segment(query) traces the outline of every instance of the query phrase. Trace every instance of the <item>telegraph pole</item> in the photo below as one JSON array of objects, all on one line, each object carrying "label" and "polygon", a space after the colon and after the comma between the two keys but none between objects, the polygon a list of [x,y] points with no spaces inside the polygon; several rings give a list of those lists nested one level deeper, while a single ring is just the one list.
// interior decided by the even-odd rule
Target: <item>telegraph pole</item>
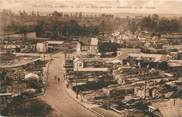
[{"label": "telegraph pole", "polygon": [[147,79],[145,77],[145,95],[144,99],[146,99],[147,87]]},{"label": "telegraph pole", "polygon": [[76,98],[78,98],[78,89],[77,85],[78,75],[78,64],[75,65],[77,66],[76,70],[77,68],[76,73]]}]

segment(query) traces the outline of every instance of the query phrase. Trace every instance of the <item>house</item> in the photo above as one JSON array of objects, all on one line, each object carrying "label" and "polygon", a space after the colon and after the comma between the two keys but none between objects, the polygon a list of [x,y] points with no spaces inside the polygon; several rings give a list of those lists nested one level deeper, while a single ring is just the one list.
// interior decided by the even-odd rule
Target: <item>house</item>
[{"label": "house", "polygon": [[48,45],[60,45],[64,43],[64,41],[47,41]]},{"label": "house", "polygon": [[84,67],[83,62],[80,58],[75,58],[73,61],[74,67],[74,71],[79,71],[77,70]]},{"label": "house", "polygon": [[92,55],[96,55],[98,52],[98,38],[91,38],[90,46],[89,51],[90,54]]},{"label": "house", "polygon": [[25,37],[31,39],[36,39],[37,38],[36,33],[37,32],[29,32],[25,34]]},{"label": "house", "polygon": [[110,70],[107,68],[102,68],[88,67],[84,67],[84,63],[82,59],[78,58],[75,58],[73,62],[74,66],[74,71],[78,71],[87,72],[107,72]]},{"label": "house", "polygon": [[141,87],[135,87],[134,92],[134,94],[138,97],[142,98],[149,97],[149,89],[147,88],[145,89],[144,83]]},{"label": "house", "polygon": [[80,39],[81,47],[81,51],[86,51],[87,53],[87,55],[98,55],[98,38],[91,38],[87,39],[89,38],[85,38],[81,40]]},{"label": "house", "polygon": [[165,69],[167,66],[167,61],[169,60],[169,56],[160,54],[146,54],[142,53],[138,54],[134,53],[131,53],[129,54],[127,59],[123,59],[123,64],[126,65],[126,64],[131,66],[140,67],[154,68]]},{"label": "house", "polygon": [[169,61],[168,62],[168,69],[170,72],[176,76],[182,76],[182,60],[171,60]]},{"label": "house", "polygon": [[169,56],[161,54],[148,54],[142,53],[138,54],[136,53],[133,53],[129,54],[129,57],[139,59],[149,60],[156,61],[167,61],[169,58]]},{"label": "house", "polygon": [[135,39],[136,37],[137,36],[133,35],[131,31],[126,31],[122,33],[124,34],[123,35],[122,39],[128,41]]},{"label": "house", "polygon": [[170,58],[174,60],[178,59],[178,52],[171,52],[168,54],[172,57]]},{"label": "house", "polygon": [[144,48],[142,51],[147,53],[156,54],[165,54],[166,52],[166,50],[162,49],[155,48],[151,47],[146,47],[148,48]]},{"label": "house", "polygon": [[172,60],[181,60],[182,58],[182,51],[177,51],[179,52],[169,52],[169,56],[170,55]]},{"label": "house", "polygon": [[174,50],[178,51],[182,50],[182,45],[163,45],[163,47],[162,48],[167,51],[174,51]]},{"label": "house", "polygon": [[21,39],[25,37],[29,39],[36,39],[37,38],[36,33],[37,32],[28,32],[24,34],[20,33],[21,34],[8,34],[4,35],[4,38],[8,38]]},{"label": "house", "polygon": [[[163,95],[160,93],[161,88],[162,87],[158,85],[154,85],[151,80],[150,82],[148,82],[145,86],[145,81],[139,81],[141,82],[140,86],[135,87],[134,91],[136,96],[142,98],[159,98],[159,97]],[[153,85],[150,85],[151,82]],[[156,82],[155,80],[154,82]]]},{"label": "house", "polygon": [[123,38],[119,31],[114,31],[116,32],[113,32],[111,37],[109,38],[110,42],[114,43],[123,44]]},{"label": "house", "polygon": [[139,48],[118,48],[117,53],[117,57],[118,59],[123,58],[129,57],[128,56],[128,54],[131,53],[141,53],[141,49]]},{"label": "house", "polygon": [[42,43],[37,43],[36,48],[37,52],[44,53],[48,51],[48,43],[46,42],[40,42]]},{"label": "house", "polygon": [[173,33],[171,34],[161,35],[162,38],[166,38],[169,42],[176,44],[181,43],[182,41],[182,34],[180,33]]},{"label": "house", "polygon": [[78,55],[82,54],[81,53],[81,46],[80,42],[77,41],[76,44],[77,42],[76,50]]},{"label": "house", "polygon": [[[60,47],[64,49],[62,50],[65,50],[65,46],[64,45],[63,47],[64,41],[46,41],[48,45],[49,50],[53,51],[52,50],[60,49]],[[61,44],[62,46],[60,46]]]},{"label": "house", "polygon": [[161,35],[161,37],[169,39],[182,39],[182,33],[173,33],[171,34]]},{"label": "house", "polygon": [[182,51],[178,51],[177,59],[180,60],[182,60]]},{"label": "house", "polygon": [[136,47],[134,48],[144,47],[145,43],[145,41],[131,40],[126,40],[124,43],[126,47],[131,47],[129,48]]},{"label": "house", "polygon": [[22,38],[23,36],[23,34],[6,34],[2,36],[5,38]]},{"label": "house", "polygon": [[141,41],[145,41],[153,39],[152,38],[152,34],[148,32],[142,32],[138,34],[138,39]]}]

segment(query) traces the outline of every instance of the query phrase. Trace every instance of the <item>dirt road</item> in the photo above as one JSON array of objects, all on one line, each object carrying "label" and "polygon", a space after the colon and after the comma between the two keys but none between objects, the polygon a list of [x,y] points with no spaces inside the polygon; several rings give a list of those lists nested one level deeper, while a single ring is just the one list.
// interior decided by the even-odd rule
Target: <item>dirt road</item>
[{"label": "dirt road", "polygon": [[[44,96],[40,97],[43,98],[41,99],[45,101],[54,109],[50,116],[72,117],[91,117],[95,117],[99,116],[90,111],[81,105],[70,97],[67,92],[63,80],[64,80],[63,73],[64,55],[65,54],[60,53],[56,53],[58,54],[53,55],[53,59],[51,63],[49,64],[48,75],[48,82],[46,91]],[[59,83],[58,80],[55,79],[55,75],[56,76],[60,78],[60,79]]]}]

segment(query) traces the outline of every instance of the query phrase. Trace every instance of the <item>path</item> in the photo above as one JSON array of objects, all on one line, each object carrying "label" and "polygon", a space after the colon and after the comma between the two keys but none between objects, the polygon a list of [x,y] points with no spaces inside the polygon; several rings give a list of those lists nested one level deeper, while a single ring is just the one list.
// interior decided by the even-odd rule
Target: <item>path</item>
[{"label": "path", "polygon": [[[63,74],[63,68],[64,58],[64,54],[58,53],[54,55],[53,56],[53,60],[49,65],[49,69],[48,82],[46,92],[44,96],[42,97],[41,98],[49,104],[54,110],[51,114],[51,116],[72,117],[77,117],[75,116],[84,117],[95,117],[99,115],[97,115],[89,110],[88,110],[70,97],[67,92],[63,80],[64,79]],[[58,84],[58,81],[53,77],[58,76],[60,77],[60,81]]]}]

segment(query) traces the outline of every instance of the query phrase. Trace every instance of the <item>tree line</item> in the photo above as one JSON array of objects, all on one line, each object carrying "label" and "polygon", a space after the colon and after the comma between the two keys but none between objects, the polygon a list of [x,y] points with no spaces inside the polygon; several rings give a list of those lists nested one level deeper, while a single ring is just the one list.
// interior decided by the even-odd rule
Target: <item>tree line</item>
[{"label": "tree line", "polygon": [[11,25],[7,26],[5,30],[6,31],[12,32],[26,34],[24,33],[31,32],[36,32],[38,38],[39,37],[43,37],[58,38],[62,36],[83,36],[94,35],[98,35],[101,29],[101,24],[99,25],[90,26],[86,26],[86,24],[81,25],[75,20],[62,21],[54,20],[48,21],[42,20],[38,20],[36,24],[36,25],[29,26],[16,24],[17,23],[11,23]]},{"label": "tree line", "polygon": [[35,31],[38,37],[48,37],[57,38],[61,36],[80,36],[95,35],[99,34],[100,28],[99,28],[100,26],[99,25],[95,26],[86,26],[85,23],[82,27],[76,20],[70,20],[63,22],[55,20],[54,20],[50,22],[49,23],[44,21],[38,21],[37,25],[35,27]]},{"label": "tree line", "polygon": [[173,19],[165,18],[161,18],[156,14],[152,14],[154,15],[144,17],[140,20],[139,21],[133,20],[128,23],[128,27],[130,31],[134,33],[135,32],[139,29],[141,30],[145,30],[150,32],[159,33],[168,33],[179,32],[182,27],[181,28],[180,23],[178,19],[171,18]]}]

